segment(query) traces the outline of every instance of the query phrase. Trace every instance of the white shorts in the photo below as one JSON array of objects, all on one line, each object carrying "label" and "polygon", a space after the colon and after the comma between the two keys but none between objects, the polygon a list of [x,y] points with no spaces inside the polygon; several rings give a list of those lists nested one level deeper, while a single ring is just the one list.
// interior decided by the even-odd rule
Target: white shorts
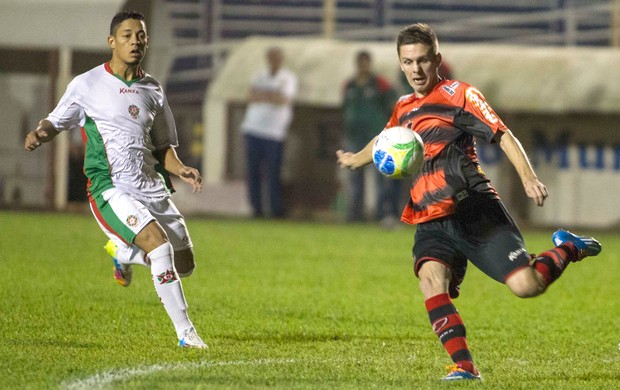
[{"label": "white shorts", "polygon": [[136,235],[150,222],[156,220],[162,227],[168,236],[169,240],[175,251],[191,248],[193,245],[183,217],[172,201],[169,196],[155,199],[139,198],[126,193],[116,188],[106,190],[99,196],[94,197],[90,202],[91,210],[100,227],[109,238],[119,245],[119,240],[127,245],[132,245]]}]

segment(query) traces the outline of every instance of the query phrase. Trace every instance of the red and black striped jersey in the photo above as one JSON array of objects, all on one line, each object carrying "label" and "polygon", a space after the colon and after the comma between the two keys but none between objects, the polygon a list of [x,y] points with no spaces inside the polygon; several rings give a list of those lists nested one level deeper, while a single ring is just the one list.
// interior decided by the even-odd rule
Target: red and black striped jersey
[{"label": "red and black striped jersey", "polygon": [[412,129],[420,134],[425,146],[424,163],[419,173],[413,177],[409,201],[403,212],[401,220],[407,223],[414,224],[425,222],[453,214],[458,200],[473,191],[486,193],[498,199],[497,193],[480,167],[475,147],[477,138],[492,143],[498,141],[507,127],[486,101],[483,95],[474,87],[464,82],[452,80],[441,80],[429,94],[423,97],[417,97],[413,94],[402,96],[395,106],[386,128],[402,126]]}]

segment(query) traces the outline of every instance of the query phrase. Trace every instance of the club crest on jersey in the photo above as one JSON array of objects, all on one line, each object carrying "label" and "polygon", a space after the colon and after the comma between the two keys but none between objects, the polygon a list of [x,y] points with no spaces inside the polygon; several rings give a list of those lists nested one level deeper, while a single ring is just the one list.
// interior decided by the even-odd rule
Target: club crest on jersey
[{"label": "club crest on jersey", "polygon": [[156,276],[158,282],[162,285],[171,283],[177,280],[175,273],[170,270],[166,270],[166,271]]},{"label": "club crest on jersey", "polygon": [[133,104],[128,107],[128,112],[133,119],[137,119],[139,115],[140,111],[140,108]]},{"label": "club crest on jersey", "polygon": [[137,226],[138,222],[138,217],[135,215],[129,215],[126,220],[126,222],[128,226],[133,227]]}]

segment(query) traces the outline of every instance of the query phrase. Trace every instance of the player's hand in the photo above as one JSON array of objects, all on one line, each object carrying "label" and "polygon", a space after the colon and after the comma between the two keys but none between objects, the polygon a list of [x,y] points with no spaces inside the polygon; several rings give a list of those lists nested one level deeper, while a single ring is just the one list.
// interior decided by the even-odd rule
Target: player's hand
[{"label": "player's hand", "polygon": [[539,207],[542,207],[546,198],[547,198],[549,194],[547,189],[545,185],[538,180],[534,179],[524,184],[525,191],[528,197],[532,198]]},{"label": "player's hand", "polygon": [[30,132],[26,135],[25,142],[24,146],[27,151],[32,151],[39,147],[43,142],[49,142],[53,138],[48,131],[44,129],[40,124],[36,129]]},{"label": "player's hand", "polygon": [[195,168],[185,166],[180,168],[178,174],[179,178],[183,181],[191,185],[194,193],[200,192],[202,188],[202,179],[198,170]]},{"label": "player's hand", "polygon": [[338,150],[336,153],[338,165],[342,168],[347,168],[352,170],[355,169],[354,162],[354,153],[350,152],[346,152],[343,150]]}]

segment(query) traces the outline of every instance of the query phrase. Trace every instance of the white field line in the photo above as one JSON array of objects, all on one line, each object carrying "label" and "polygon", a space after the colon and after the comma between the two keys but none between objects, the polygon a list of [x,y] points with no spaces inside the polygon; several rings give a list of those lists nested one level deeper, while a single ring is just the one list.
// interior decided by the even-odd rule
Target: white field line
[{"label": "white field line", "polygon": [[122,381],[152,374],[161,371],[216,367],[231,366],[240,366],[245,365],[249,366],[272,365],[295,363],[296,359],[256,359],[258,360],[240,361],[224,361],[220,362],[209,361],[182,363],[159,364],[132,368],[123,368],[107,371],[82,379],[78,379],[61,383],[61,388],[70,389],[99,389],[118,381]]}]

